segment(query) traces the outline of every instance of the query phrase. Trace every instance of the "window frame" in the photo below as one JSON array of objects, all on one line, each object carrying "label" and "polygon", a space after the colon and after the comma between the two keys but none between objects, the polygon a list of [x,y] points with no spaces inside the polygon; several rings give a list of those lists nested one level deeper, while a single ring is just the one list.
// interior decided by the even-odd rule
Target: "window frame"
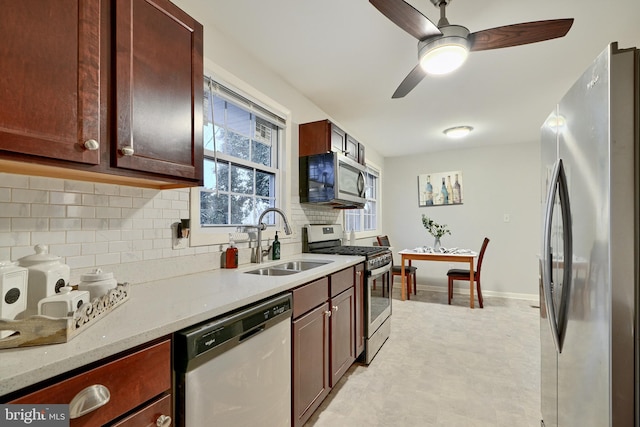
[{"label": "window frame", "polygon": [[[284,119],[285,123],[278,123],[278,137],[276,177],[276,199],[275,206],[283,210],[290,218],[291,204],[291,183],[287,176],[287,172],[291,164],[291,154],[288,148],[291,140],[291,115],[290,111],[264,94],[233,76],[220,70],[214,73],[205,70],[205,74],[220,85],[255,104],[256,106]],[[190,206],[191,230],[189,243],[190,247],[223,244],[229,243],[229,235],[238,232],[238,226],[234,225],[207,226],[203,227],[200,224],[200,192],[203,186],[190,188]],[[275,225],[268,225],[267,229],[262,234],[265,239],[275,237],[275,230],[279,230],[283,227],[281,216],[275,216]],[[241,159],[218,152],[215,156],[220,160],[227,161],[231,158],[233,163],[246,166]],[[282,241],[291,237],[285,235],[279,237]],[[264,170],[274,169],[273,167],[263,166]],[[259,117],[265,118],[259,114],[255,114]]]},{"label": "window frame", "polygon": [[[377,174],[377,199],[366,199],[375,201],[376,228],[371,230],[355,231],[355,235],[358,239],[362,238],[375,237],[379,235],[381,231],[382,217],[381,211],[382,189],[382,169],[374,163],[367,161],[366,168],[367,166],[367,174],[369,174],[369,170],[371,170]],[[345,231],[350,232],[346,228],[347,221],[346,216],[348,213],[345,209],[342,219],[345,226]],[[363,209],[359,209],[361,224],[364,224],[364,214]]]}]

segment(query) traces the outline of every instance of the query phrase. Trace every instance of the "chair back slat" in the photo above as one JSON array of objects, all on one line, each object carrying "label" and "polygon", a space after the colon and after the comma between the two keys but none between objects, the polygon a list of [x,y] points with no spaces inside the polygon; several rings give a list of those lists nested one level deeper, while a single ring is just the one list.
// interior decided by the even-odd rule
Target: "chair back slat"
[{"label": "chair back slat", "polygon": [[384,236],[377,236],[378,245],[387,247],[391,246],[390,243],[389,239],[387,235],[382,235]]},{"label": "chair back slat", "polygon": [[490,240],[491,239],[489,239],[485,237],[481,248],[478,260],[476,272],[479,279],[481,268],[484,256],[486,249]]}]

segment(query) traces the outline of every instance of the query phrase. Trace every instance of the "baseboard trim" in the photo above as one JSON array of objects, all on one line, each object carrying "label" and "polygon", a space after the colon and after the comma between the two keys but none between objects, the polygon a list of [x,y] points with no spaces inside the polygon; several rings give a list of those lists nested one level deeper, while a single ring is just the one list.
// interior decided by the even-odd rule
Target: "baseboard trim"
[{"label": "baseboard trim", "polygon": [[[539,294],[525,294],[521,293],[501,292],[486,290],[482,289],[483,297],[495,297],[520,300],[535,301],[537,302],[539,299]],[[446,293],[448,288],[440,286],[425,285],[417,284],[417,289],[429,291]],[[454,295],[464,295],[468,296],[469,294],[464,291],[462,287],[456,286],[454,289]]]}]

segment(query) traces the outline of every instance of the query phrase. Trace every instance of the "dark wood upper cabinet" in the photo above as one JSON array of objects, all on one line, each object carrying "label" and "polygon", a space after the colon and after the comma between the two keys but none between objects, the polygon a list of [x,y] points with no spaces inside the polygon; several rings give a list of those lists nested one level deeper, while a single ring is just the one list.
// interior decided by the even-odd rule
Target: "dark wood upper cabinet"
[{"label": "dark wood upper cabinet", "polygon": [[159,188],[202,185],[203,150],[202,137],[203,70],[203,26],[167,0],[0,0],[0,56],[2,63],[0,79],[0,169],[4,172]]},{"label": "dark wood upper cabinet", "polygon": [[117,143],[113,148],[113,157],[116,167],[147,171],[198,180],[202,178],[202,134],[203,62],[202,58],[203,28],[199,23],[167,0],[116,0],[116,85]]},{"label": "dark wood upper cabinet", "polygon": [[332,122],[328,120],[320,120],[320,121],[305,123],[299,125],[299,157],[325,153],[332,151],[341,153],[361,164],[365,165],[364,150],[364,146]]},{"label": "dark wood upper cabinet", "polygon": [[30,0],[16,1],[0,0],[0,56],[2,63],[0,81],[0,149],[15,153],[55,158],[96,165],[100,162],[100,149],[85,149],[85,142],[91,140],[100,143],[100,32],[101,10],[99,1],[74,0],[40,1]]}]

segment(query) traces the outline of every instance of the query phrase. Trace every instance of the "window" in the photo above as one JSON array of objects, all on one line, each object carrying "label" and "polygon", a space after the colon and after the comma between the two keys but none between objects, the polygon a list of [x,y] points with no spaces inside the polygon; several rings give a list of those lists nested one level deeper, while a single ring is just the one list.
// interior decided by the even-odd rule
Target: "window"
[{"label": "window", "polygon": [[[198,214],[192,213],[193,217],[199,216],[199,228],[233,227],[250,224],[257,224],[259,215],[268,207],[277,207],[279,202],[279,154],[285,120],[212,80],[205,78],[204,121],[204,187],[198,189]],[[266,224],[275,224],[275,216],[272,212],[263,219]]]},{"label": "window", "polygon": [[371,231],[375,231],[378,227],[379,190],[379,171],[371,166],[367,165],[367,169],[365,174],[366,180],[366,202],[363,209],[359,209],[345,210],[344,215],[344,227],[346,231],[364,232]]}]

